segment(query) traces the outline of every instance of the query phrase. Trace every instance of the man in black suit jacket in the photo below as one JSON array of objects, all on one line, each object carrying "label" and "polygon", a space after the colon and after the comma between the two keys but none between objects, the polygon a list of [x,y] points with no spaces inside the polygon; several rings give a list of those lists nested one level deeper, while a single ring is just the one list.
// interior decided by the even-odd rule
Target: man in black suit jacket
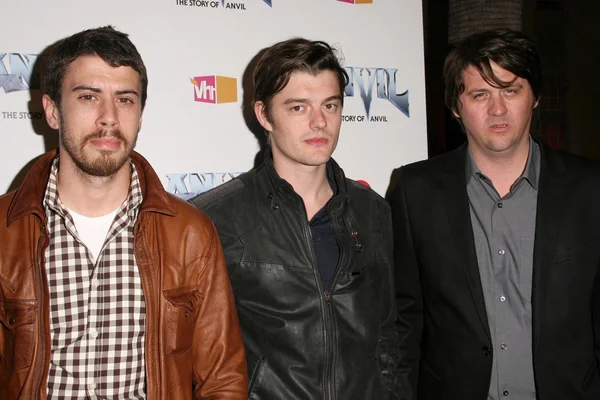
[{"label": "man in black suit jacket", "polygon": [[598,362],[600,353],[600,167],[594,162],[556,151],[534,142],[529,133],[533,110],[538,104],[541,87],[539,58],[535,44],[519,32],[495,30],[473,35],[463,41],[450,54],[445,62],[446,102],[463,127],[467,137],[467,145],[444,155],[400,168],[398,182],[391,195],[394,229],[398,318],[404,399],[417,400],[523,400],[600,400],[600,378]]}]

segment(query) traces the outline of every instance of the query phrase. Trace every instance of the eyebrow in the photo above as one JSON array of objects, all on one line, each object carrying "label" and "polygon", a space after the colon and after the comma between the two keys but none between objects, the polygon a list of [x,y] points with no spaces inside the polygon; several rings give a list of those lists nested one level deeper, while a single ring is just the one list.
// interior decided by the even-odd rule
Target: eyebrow
[{"label": "eyebrow", "polygon": [[[516,88],[521,89],[524,87],[522,83],[516,83],[516,82],[512,84],[505,87],[500,87],[494,89],[503,89]],[[491,89],[487,88],[475,88],[466,93],[468,94],[466,95],[476,93],[487,92]]]},{"label": "eyebrow", "polygon": [[[96,93],[101,93],[102,91],[101,89],[94,87],[82,85],[81,85],[72,89],[73,92],[84,91],[90,91]],[[139,97],[139,93],[137,91],[133,90],[119,90],[115,92],[116,95],[131,94],[135,95],[135,96]]]},{"label": "eyebrow", "polygon": [[[310,103],[308,99],[300,98],[289,98],[284,101],[284,104],[297,103],[309,104]],[[322,103],[328,102],[333,100],[337,100],[341,101],[342,97],[339,95],[334,95],[324,99]]]}]

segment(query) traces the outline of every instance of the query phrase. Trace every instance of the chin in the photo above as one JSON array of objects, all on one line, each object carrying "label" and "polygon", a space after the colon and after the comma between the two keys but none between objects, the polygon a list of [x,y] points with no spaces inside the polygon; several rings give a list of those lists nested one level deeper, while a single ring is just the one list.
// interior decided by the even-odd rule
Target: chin
[{"label": "chin", "polygon": [[327,157],[323,157],[313,158],[309,160],[308,160],[307,164],[313,166],[320,166],[327,163],[331,157],[329,156]]}]

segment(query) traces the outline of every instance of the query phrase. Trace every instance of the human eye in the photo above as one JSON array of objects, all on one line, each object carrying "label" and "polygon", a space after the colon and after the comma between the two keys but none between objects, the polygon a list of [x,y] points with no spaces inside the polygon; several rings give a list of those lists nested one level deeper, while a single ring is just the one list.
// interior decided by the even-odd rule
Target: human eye
[{"label": "human eye", "polygon": [[514,88],[506,88],[505,91],[506,94],[510,96],[512,96],[518,94],[518,89]]},{"label": "human eye", "polygon": [[289,109],[293,112],[300,112],[304,110],[304,106],[302,105],[297,105],[293,106]]},{"label": "human eye", "polygon": [[135,103],[133,99],[126,97],[122,97],[117,99],[117,102],[126,105],[133,104]]},{"label": "human eye", "polygon": [[91,101],[95,99],[96,97],[95,95],[91,94],[81,94],[79,97],[79,99],[86,101]]},{"label": "human eye", "polygon": [[335,103],[329,103],[325,104],[324,108],[329,111],[336,111],[339,107],[339,105]]}]

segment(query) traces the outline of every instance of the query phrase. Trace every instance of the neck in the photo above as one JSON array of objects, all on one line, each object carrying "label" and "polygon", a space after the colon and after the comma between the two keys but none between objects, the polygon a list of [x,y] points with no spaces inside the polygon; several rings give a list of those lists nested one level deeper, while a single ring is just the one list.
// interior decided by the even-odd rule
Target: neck
[{"label": "neck", "polygon": [[479,170],[491,180],[499,194],[502,198],[507,194],[514,183],[523,173],[525,169],[529,155],[530,142],[529,144],[530,137],[521,146],[503,153],[485,154],[481,152],[475,151],[470,147],[471,154]]},{"label": "neck", "polygon": [[274,156],[274,167],[280,177],[288,182],[302,199],[304,203],[308,220],[312,218],[326,203],[332,197],[333,193],[326,176],[326,164],[316,166],[292,165],[284,160],[279,160]]},{"label": "neck", "polygon": [[128,162],[116,173],[109,177],[97,177],[86,174],[77,167],[68,155],[64,156],[61,154],[59,161],[59,168],[57,182],[59,196],[63,204],[77,213],[89,217],[97,217],[105,215],[118,208],[126,199],[129,193],[130,179],[130,166]]}]

